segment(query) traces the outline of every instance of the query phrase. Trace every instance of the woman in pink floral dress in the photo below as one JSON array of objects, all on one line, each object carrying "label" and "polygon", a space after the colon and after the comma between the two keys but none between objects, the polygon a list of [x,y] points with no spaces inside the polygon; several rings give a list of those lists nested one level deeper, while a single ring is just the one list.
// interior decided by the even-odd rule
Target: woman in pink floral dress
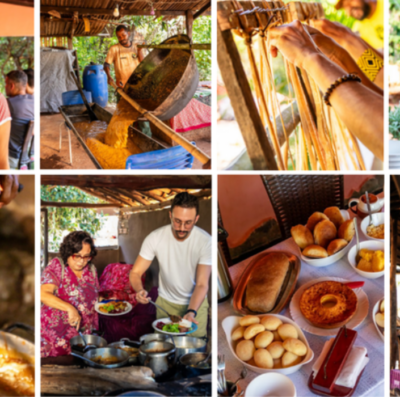
[{"label": "woman in pink floral dress", "polygon": [[99,287],[96,269],[91,261],[97,254],[93,240],[88,233],[81,231],[75,231],[66,236],[60,246],[60,258],[53,259],[44,270],[41,279],[41,299],[42,303],[41,314],[41,357],[66,355],[71,352],[69,342],[72,337],[77,336],[79,330],[85,334],[91,334],[93,330],[98,329],[98,316],[94,307],[98,299]]}]

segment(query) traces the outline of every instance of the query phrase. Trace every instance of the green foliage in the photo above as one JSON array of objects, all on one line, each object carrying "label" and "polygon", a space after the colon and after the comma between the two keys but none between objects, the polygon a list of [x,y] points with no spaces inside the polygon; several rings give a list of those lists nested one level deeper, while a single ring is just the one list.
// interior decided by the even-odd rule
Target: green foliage
[{"label": "green foliage", "polygon": [[0,84],[0,92],[5,94],[5,81],[4,76],[9,72],[17,69],[19,70],[29,68],[34,68],[34,44],[33,37],[0,37],[0,69],[1,73]]},{"label": "green foliage", "polygon": [[397,63],[400,59],[399,55],[400,45],[400,0],[389,0],[390,10],[389,24],[390,28],[389,39],[389,59],[390,63]]},{"label": "green foliage", "polygon": [[389,108],[389,133],[393,135],[393,137],[399,139],[400,137],[400,106],[398,106],[392,109]]},{"label": "green foliage", "polygon": [[[62,240],[63,234],[66,231],[70,232],[78,230],[82,230],[87,232],[94,236],[102,227],[105,214],[99,213],[92,209],[80,208],[62,208],[48,207],[49,251],[54,252],[58,252],[60,244]],[[68,186],[41,186],[41,200],[53,202],[66,202],[103,203],[104,201],[88,194],[77,188]]]},{"label": "green foliage", "polygon": [[[137,41],[144,41],[148,44],[159,44],[171,36],[185,32],[185,20],[182,16],[165,22],[162,17],[156,18],[152,16],[132,16],[125,17],[120,21],[131,28],[135,25],[135,34],[134,39]],[[92,62],[98,64],[103,64],[106,58],[108,50],[110,46],[119,43],[115,34],[116,25],[112,25],[106,28],[111,37],[98,36],[86,37],[74,37],[73,42],[74,49],[76,49],[82,74],[85,66]],[[211,43],[211,17],[207,16],[202,16],[195,20],[193,26],[193,42],[198,43]],[[195,51],[195,56],[200,75],[200,80],[211,80],[211,51]],[[114,90],[109,86],[109,102],[115,102]],[[111,75],[115,78],[113,67],[111,67]]]}]

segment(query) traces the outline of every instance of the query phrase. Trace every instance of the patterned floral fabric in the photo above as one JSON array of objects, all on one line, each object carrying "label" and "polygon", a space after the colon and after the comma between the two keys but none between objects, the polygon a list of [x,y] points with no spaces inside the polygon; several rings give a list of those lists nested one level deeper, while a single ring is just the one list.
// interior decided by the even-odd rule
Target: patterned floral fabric
[{"label": "patterned floral fabric", "polygon": [[[99,284],[96,271],[92,271],[93,265],[88,265],[84,269],[80,280],[69,267],[65,265],[63,277],[62,274],[62,266],[59,258],[54,258],[48,265],[43,272],[41,280],[41,284],[51,284],[59,286],[54,295],[75,307],[81,316],[81,322],[80,327],[84,334],[91,334],[93,330],[97,330],[99,325],[98,315],[94,308],[95,304],[98,300]],[[41,357],[66,355],[70,353],[69,340],[73,337],[78,335],[77,330],[68,324],[68,313],[42,304],[41,313]]]},{"label": "patterned floral fabric", "polygon": [[[126,296],[125,293],[127,294],[127,299],[132,305],[134,308],[137,304],[136,297],[136,291],[134,291],[130,283],[129,278],[129,274],[133,266],[132,264],[113,263],[108,265],[104,270],[99,280],[100,284],[100,296],[102,296],[106,299],[121,299],[122,296]],[[145,275],[143,275],[142,280],[144,285]],[[118,291],[125,292],[118,295]]]}]

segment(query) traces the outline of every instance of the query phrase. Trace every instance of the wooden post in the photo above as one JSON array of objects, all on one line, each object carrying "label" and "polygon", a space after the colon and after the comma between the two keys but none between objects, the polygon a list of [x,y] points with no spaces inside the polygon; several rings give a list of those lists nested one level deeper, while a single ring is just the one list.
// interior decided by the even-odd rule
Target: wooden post
[{"label": "wooden post", "polygon": [[70,37],[66,38],[68,39],[68,48],[69,50],[73,50],[73,38]]},{"label": "wooden post", "polygon": [[193,27],[193,13],[191,10],[187,10],[189,11],[186,11],[186,29],[187,35],[188,35],[190,39],[192,39]]},{"label": "wooden post", "polygon": [[254,100],[237,48],[230,29],[222,32],[218,24],[217,28],[218,62],[219,68],[231,101],[232,106],[249,154],[254,170],[278,170],[273,150],[268,140],[267,135]]}]

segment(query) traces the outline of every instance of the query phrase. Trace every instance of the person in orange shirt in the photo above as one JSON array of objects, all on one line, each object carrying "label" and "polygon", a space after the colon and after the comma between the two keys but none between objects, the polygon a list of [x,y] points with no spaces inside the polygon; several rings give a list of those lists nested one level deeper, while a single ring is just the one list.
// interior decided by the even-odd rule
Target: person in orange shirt
[{"label": "person in orange shirt", "polygon": [[111,64],[114,64],[116,83],[122,89],[135,69],[144,57],[141,49],[138,50],[136,45],[130,40],[128,28],[124,25],[119,25],[116,29],[116,33],[119,43],[110,47],[104,65],[104,69],[107,75],[109,84],[114,81],[110,73],[110,68]]}]

